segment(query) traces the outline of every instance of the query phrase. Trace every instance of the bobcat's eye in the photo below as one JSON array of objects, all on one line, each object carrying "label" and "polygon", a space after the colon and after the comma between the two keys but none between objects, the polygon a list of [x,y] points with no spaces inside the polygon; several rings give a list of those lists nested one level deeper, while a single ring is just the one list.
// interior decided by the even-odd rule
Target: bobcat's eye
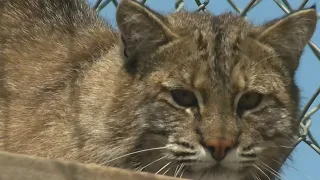
[{"label": "bobcat's eye", "polygon": [[174,101],[179,105],[185,107],[195,107],[199,104],[198,103],[197,99],[194,93],[190,91],[181,89],[176,89],[171,91],[171,95]]},{"label": "bobcat's eye", "polygon": [[262,94],[255,92],[248,92],[244,94],[243,94],[238,101],[237,109],[237,113],[241,115],[244,111],[256,108],[260,103],[262,99]]}]

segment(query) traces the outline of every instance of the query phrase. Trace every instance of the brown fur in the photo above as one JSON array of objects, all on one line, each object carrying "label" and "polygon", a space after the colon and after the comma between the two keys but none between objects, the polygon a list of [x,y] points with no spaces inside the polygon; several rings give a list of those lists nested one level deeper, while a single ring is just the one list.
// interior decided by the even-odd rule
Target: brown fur
[{"label": "brown fur", "polygon": [[[266,146],[262,152],[256,152],[257,158],[254,163],[264,162],[277,171],[281,167],[276,161],[282,162],[288,156],[287,149],[280,146],[290,146],[298,132],[298,124],[296,120],[299,104],[299,92],[294,80],[294,74],[304,47],[314,32],[317,19],[315,9],[303,10],[259,26],[251,24],[242,18],[229,13],[218,16],[209,14],[181,12],[171,14],[166,16],[158,14],[134,1],[123,0],[117,10],[117,22],[120,32],[116,32],[81,0],[0,0],[0,150],[87,163],[94,163],[132,169],[140,168],[165,155],[165,159],[147,167],[144,171],[157,172],[165,163],[172,162],[172,171],[180,163],[170,149],[139,153],[109,162],[112,159],[137,150],[173,145],[185,152],[185,147],[174,143],[182,141],[195,148],[202,147],[201,143],[213,138],[227,138],[237,142],[233,149],[247,149],[251,150],[255,147]],[[186,178],[199,174],[204,178],[214,176],[218,179],[226,177],[240,179],[245,177],[253,179],[251,171],[259,175],[261,179],[268,178],[250,166],[232,170],[224,168],[202,169],[195,173],[185,171]],[[244,114],[240,119],[235,113],[235,100],[242,92],[255,91],[264,95],[261,108]],[[199,107],[186,109],[176,104],[170,96],[170,90],[175,88],[185,88],[197,94]],[[274,176],[266,171],[269,178]]]}]

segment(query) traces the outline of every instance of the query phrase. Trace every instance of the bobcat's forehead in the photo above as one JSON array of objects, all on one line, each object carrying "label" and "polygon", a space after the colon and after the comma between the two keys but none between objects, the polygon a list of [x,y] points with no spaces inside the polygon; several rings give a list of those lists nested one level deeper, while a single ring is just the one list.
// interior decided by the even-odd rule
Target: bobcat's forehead
[{"label": "bobcat's forehead", "polygon": [[[241,54],[240,47],[243,41],[247,39],[251,32],[255,30],[255,27],[243,19],[228,13],[218,16],[213,16],[209,14],[203,14],[177,13],[172,15],[168,18],[170,23],[175,31],[183,35],[186,34],[185,42],[181,45],[176,47],[177,48],[183,49],[182,54],[191,49],[194,58],[188,58],[188,59],[197,61],[197,63],[186,62],[186,59],[174,58],[178,61],[185,61],[184,64],[189,63],[193,69],[196,63],[198,70],[197,74],[206,74],[212,77],[221,78],[224,82],[225,77],[229,78],[235,65],[238,63]],[[201,80],[205,76],[197,75]],[[196,85],[200,85],[199,81]],[[183,57],[183,54],[178,56]]]},{"label": "bobcat's forehead", "polygon": [[[268,91],[267,88],[272,88],[272,86],[281,86],[277,83],[280,76],[267,76],[267,74],[275,70],[270,59],[276,59],[277,56],[273,49],[264,44],[258,42],[255,37],[262,27],[256,26],[250,23],[246,20],[230,13],[223,14],[218,16],[214,16],[209,14],[195,14],[180,12],[168,16],[168,21],[174,31],[184,37],[178,44],[169,48],[174,48],[175,52],[165,54],[173,71],[180,75],[182,70],[185,75],[182,78],[188,77],[193,79],[188,81],[197,89],[210,89],[212,92],[212,86],[216,90],[221,87],[224,92],[239,91],[261,84],[259,91]],[[276,63],[277,69],[282,69],[281,62]],[[273,83],[271,87],[268,82]],[[287,73],[282,75],[288,76]],[[281,71],[286,73],[286,70]],[[260,83],[266,81],[262,84]]]}]

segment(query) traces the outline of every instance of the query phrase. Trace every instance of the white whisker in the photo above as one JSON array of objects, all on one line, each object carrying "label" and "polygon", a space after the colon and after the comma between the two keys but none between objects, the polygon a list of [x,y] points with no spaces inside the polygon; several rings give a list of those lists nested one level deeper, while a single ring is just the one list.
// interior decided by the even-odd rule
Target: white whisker
[{"label": "white whisker", "polygon": [[[302,172],[293,166],[289,165],[290,164],[285,164],[285,166],[291,167],[293,169],[300,173],[301,173],[310,180],[313,180],[313,178],[312,178],[306,174],[307,173]],[[279,165],[283,165],[284,164],[274,159],[270,159],[273,161],[279,164]],[[265,156],[263,157],[267,158],[269,157]]]},{"label": "white whisker", "polygon": [[258,180],[258,178],[253,171],[252,173],[251,171],[251,174],[254,179],[254,180]]},{"label": "white whisker", "polygon": [[179,169],[178,170],[176,175],[175,176],[175,177],[178,176],[178,175],[185,165],[185,163],[182,163]]},{"label": "white whisker", "polygon": [[178,176],[177,175],[178,170],[179,170],[181,165],[177,165],[177,166],[175,170],[174,177]]},{"label": "white whisker", "polygon": [[279,173],[277,172],[272,168],[266,164],[262,162],[259,162],[263,165],[265,166],[259,166],[265,169],[271,173],[272,174],[279,178],[281,180],[283,179]]},{"label": "white whisker", "polygon": [[171,168],[170,166],[162,175],[165,175]]},{"label": "white whisker", "polygon": [[168,147],[157,147],[159,148],[155,148],[145,149],[141,150],[126,154],[113,159],[107,161],[107,163],[111,162],[115,160],[117,160],[121,158],[126,157],[131,155],[140,153],[149,151],[158,150],[166,149]]},{"label": "white whisker", "polygon": [[165,165],[154,174],[158,174],[160,172],[169,165],[172,163],[170,162]]},{"label": "white whisker", "polygon": [[181,174],[179,178],[182,178],[183,175],[186,169],[187,168],[184,168],[181,173]]},{"label": "white whisker", "polygon": [[139,171],[141,171],[151,165],[167,157],[168,156],[164,156],[162,157],[157,159],[151,162],[138,170]]},{"label": "white whisker", "polygon": [[269,176],[262,170],[256,165],[254,164],[255,169],[256,168],[261,172],[270,180],[271,180]]},{"label": "white whisker", "polygon": [[279,148],[283,148],[294,149],[296,147],[284,146],[267,146],[270,147]]},{"label": "white whisker", "polygon": [[[261,179],[258,174],[256,174],[257,180],[261,180]],[[255,173],[254,172],[254,174],[255,174]]]}]

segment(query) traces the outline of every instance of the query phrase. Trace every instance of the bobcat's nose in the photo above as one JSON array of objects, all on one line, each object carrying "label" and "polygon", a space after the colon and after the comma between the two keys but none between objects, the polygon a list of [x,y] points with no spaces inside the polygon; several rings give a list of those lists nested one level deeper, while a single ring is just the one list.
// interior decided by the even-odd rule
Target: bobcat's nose
[{"label": "bobcat's nose", "polygon": [[210,139],[210,140],[206,142],[206,146],[209,150],[210,151],[212,156],[215,160],[220,161],[224,159],[228,151],[232,148],[234,144],[233,140],[221,138],[218,138],[214,139]]}]

